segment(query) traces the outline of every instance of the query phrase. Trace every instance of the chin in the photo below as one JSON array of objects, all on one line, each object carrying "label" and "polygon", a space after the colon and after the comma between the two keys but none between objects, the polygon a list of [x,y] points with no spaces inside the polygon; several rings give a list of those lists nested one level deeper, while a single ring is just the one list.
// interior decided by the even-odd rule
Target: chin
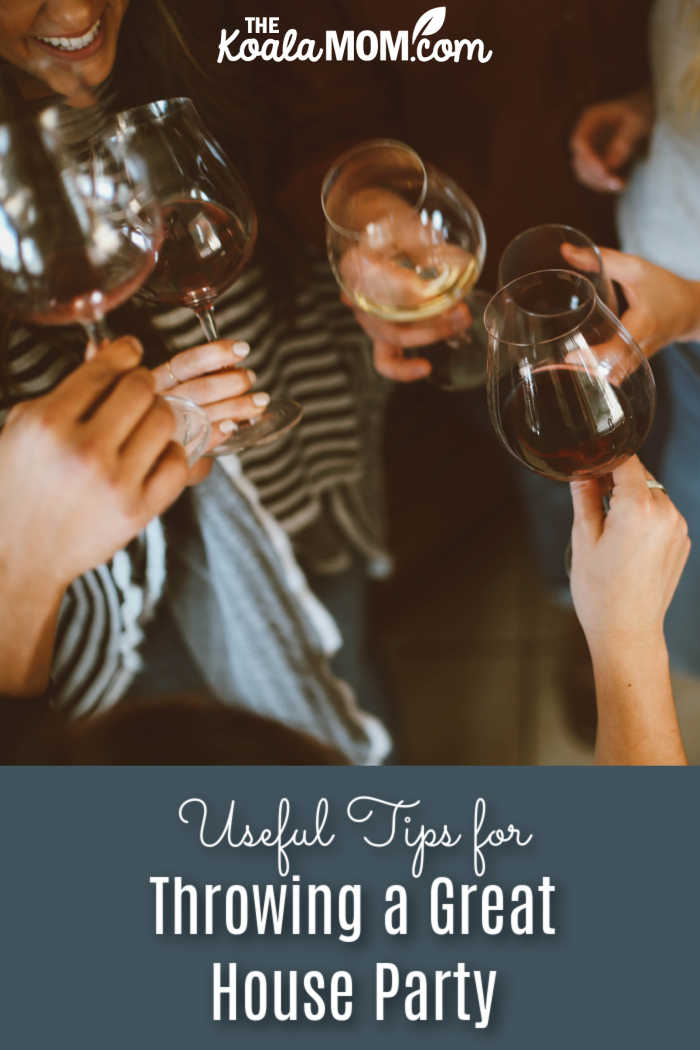
[{"label": "chin", "polygon": [[86,84],[92,87],[96,87],[108,79],[113,69],[116,55],[116,47],[107,45],[104,53],[97,55],[92,59],[84,63],[79,67],[81,75]]}]

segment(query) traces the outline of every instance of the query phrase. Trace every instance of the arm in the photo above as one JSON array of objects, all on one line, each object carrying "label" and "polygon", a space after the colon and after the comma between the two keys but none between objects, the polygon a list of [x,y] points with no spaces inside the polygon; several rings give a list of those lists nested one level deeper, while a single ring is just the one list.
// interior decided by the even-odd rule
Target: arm
[{"label": "arm", "polygon": [[665,493],[647,486],[648,474],[635,456],[614,472],[609,514],[604,515],[598,481],[590,480],[571,483],[574,512],[571,583],[576,611],[587,640],[594,667],[599,720],[595,759],[602,764],[685,764],[686,760],[674,706],[662,623],[691,548],[685,522]]},{"label": "arm", "polygon": [[29,573],[23,573],[24,564],[12,565],[0,557],[0,572],[3,582],[0,594],[0,607],[2,611],[3,628],[0,632],[0,695],[16,697],[30,697],[42,694],[48,685],[59,610],[64,590],[49,579],[38,579]]},{"label": "arm", "polygon": [[153,376],[138,366],[142,349],[136,340],[126,338],[109,345],[79,368],[47,395],[13,407],[0,436],[0,480],[3,495],[0,518],[0,694],[28,697],[42,692],[47,686],[60,601],[72,580],[110,558],[177,497],[189,478],[183,450],[171,443],[174,421],[168,406],[155,397]]},{"label": "arm", "polygon": [[687,762],[679,729],[671,686],[665,641],[662,634],[646,643],[619,647],[612,651],[608,645],[591,647],[598,707],[598,729],[595,758],[597,764],[679,765]]}]

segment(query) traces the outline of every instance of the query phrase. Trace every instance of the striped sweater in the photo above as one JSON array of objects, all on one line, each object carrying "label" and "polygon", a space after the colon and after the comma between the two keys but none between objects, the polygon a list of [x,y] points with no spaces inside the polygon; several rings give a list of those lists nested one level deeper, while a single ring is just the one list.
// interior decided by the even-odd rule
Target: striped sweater
[{"label": "striped sweater", "polygon": [[[318,568],[343,568],[349,548],[361,551],[378,572],[385,566],[380,486],[376,469],[383,389],[372,370],[366,340],[338,299],[337,289],[324,261],[313,267],[313,278],[296,292],[293,311],[281,311],[272,300],[261,266],[253,265],[217,303],[216,313],[220,334],[245,339],[251,343],[250,366],[257,372],[258,386],[276,396],[289,396],[304,404],[302,423],[276,443],[245,451],[240,457],[245,477],[251,482],[264,509],[271,513],[293,541],[299,540],[306,557]],[[157,519],[132,543],[103,566],[86,574],[71,585],[61,608],[53,668],[54,680],[59,701],[80,716],[113,704],[124,694],[140,665],[139,648],[144,628],[162,593],[166,574],[164,524]],[[9,357],[5,367],[10,383],[0,406],[0,424],[13,403],[46,393],[76,366],[82,356],[80,335],[69,346],[64,332],[28,330],[18,326],[11,331]],[[158,311],[150,320],[171,354],[203,341],[197,320],[189,310]],[[318,549],[305,536],[324,536]]]}]

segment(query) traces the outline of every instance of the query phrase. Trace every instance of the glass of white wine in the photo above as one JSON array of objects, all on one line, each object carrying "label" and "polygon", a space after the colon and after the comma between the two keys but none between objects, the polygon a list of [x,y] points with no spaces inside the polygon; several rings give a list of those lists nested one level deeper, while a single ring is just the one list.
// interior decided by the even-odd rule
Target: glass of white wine
[{"label": "glass of white wine", "polygon": [[391,140],[372,140],[356,146],[339,158],[326,175],[322,189],[322,205],[326,222],[329,261],[339,285],[350,302],[359,309],[390,322],[408,324],[435,318],[463,301],[471,308],[472,324],[465,332],[420,350],[420,355],[428,358],[432,366],[431,378],[444,389],[464,389],[481,385],[485,380],[487,342],[481,321],[487,296],[473,290],[485,260],[486,238],[482,220],[473,202],[454,182],[436,168],[424,164],[418,154],[407,145]]}]

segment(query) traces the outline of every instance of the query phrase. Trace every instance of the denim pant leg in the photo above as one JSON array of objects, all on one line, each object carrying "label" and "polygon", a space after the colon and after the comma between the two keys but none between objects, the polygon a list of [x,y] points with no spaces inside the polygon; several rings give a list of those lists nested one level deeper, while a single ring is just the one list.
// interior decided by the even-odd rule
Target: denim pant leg
[{"label": "denim pant leg", "polygon": [[351,685],[361,707],[381,719],[390,730],[394,729],[391,700],[379,658],[372,644],[368,614],[369,586],[364,560],[355,553],[351,568],[338,574],[322,574],[306,569],[306,577],[314,594],[330,612],[338,625],[342,638],[342,646],[331,662],[332,671]]},{"label": "denim pant leg", "polygon": [[566,568],[566,553],[570,538],[573,514],[569,485],[543,477],[523,467],[517,466],[514,470],[521,501],[526,518],[530,543],[536,566],[543,583],[552,596],[568,595],[569,580]]},{"label": "denim pant leg", "polygon": [[660,357],[661,372],[658,377],[659,407],[648,445],[641,452],[642,459],[664,485],[669,495],[686,519],[693,547],[683,575],[666,618],[665,631],[673,669],[700,676],[700,343],[672,344],[662,351]]}]

